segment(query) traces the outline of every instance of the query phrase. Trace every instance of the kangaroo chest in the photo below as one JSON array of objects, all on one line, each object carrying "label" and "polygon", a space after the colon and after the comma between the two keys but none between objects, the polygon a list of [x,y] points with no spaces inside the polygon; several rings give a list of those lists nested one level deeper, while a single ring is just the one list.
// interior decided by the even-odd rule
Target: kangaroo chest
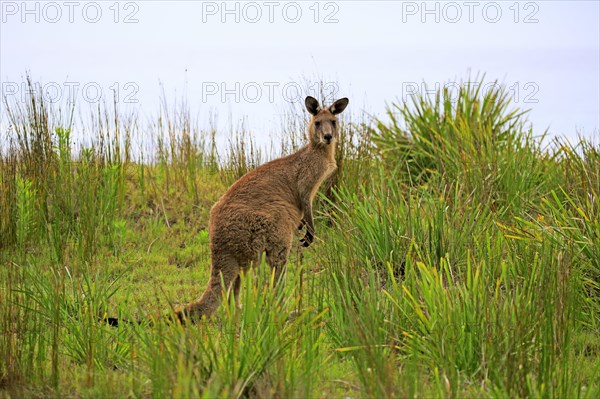
[{"label": "kangaroo chest", "polygon": [[311,204],[319,188],[322,184],[337,168],[336,162],[327,162],[323,171],[317,178],[314,184],[310,193],[310,199]]}]

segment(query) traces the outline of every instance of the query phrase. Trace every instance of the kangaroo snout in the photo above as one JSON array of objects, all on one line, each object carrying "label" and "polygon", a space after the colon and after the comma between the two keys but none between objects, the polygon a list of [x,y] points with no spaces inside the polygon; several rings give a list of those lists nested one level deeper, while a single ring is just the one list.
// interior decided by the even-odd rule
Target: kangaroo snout
[{"label": "kangaroo snout", "polygon": [[332,134],[325,134],[324,137],[324,141],[328,144],[330,144],[333,137]]}]

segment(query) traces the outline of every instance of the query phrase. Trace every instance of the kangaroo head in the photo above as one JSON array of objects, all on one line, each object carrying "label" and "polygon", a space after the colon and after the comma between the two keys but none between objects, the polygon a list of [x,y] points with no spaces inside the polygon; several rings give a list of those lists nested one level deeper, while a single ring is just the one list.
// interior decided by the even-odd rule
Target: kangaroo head
[{"label": "kangaroo head", "polygon": [[336,101],[327,108],[321,108],[318,102],[315,98],[308,96],[305,100],[305,104],[308,111],[312,116],[310,122],[308,132],[311,144],[321,146],[326,146],[337,143],[338,138],[339,125],[336,115],[344,111],[349,102],[348,98],[343,98]]}]

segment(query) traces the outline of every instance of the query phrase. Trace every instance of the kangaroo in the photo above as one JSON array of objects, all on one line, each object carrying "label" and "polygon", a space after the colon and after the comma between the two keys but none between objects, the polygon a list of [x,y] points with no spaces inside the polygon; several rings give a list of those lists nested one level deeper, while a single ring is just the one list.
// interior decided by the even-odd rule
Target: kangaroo
[{"label": "kangaroo", "polygon": [[294,153],[262,165],[243,176],[231,186],[212,208],[210,212],[209,229],[211,256],[211,274],[207,287],[199,299],[190,303],[175,313],[183,324],[187,318],[194,322],[204,316],[209,317],[220,305],[223,289],[232,290],[235,300],[239,304],[240,272],[253,265],[258,265],[265,251],[266,261],[273,270],[276,284],[281,279],[292,245],[294,232],[306,225],[306,233],[300,241],[305,248],[313,242],[315,234],[312,205],[314,198],[322,182],[336,170],[335,152],[339,131],[337,116],[348,106],[349,99],[345,98],[339,99],[327,108],[321,108],[317,100],[309,95],[305,100],[306,109],[311,115],[308,131],[309,143]]}]

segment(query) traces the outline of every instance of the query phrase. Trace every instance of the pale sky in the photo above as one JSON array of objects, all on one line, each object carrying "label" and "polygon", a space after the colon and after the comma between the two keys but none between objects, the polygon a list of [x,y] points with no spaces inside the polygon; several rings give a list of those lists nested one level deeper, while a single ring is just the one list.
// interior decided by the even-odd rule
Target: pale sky
[{"label": "pale sky", "polygon": [[113,90],[118,89],[120,106],[149,118],[158,113],[161,84],[169,100],[185,95],[195,115],[208,126],[210,115],[218,114],[219,123],[229,125],[244,117],[248,129],[261,140],[276,132],[281,123],[279,114],[289,101],[303,101],[306,94],[319,95],[313,88],[306,90],[306,79],[321,79],[336,89],[336,97],[349,97],[352,114],[364,111],[380,117],[387,103],[401,102],[413,91],[446,84],[453,85],[484,72],[487,81],[498,80],[508,85],[515,106],[532,110],[529,117],[537,133],[549,128],[550,134],[574,137],[579,133],[600,142],[600,9],[598,1],[463,1],[454,2],[368,1],[296,2],[280,1],[236,2],[164,1],[100,2],[72,1],[43,2],[1,1],[0,50],[0,77],[3,95],[22,100],[24,73],[29,70],[34,80],[45,83],[48,97],[63,100],[71,93],[81,108],[94,103],[100,95],[111,103]]}]

